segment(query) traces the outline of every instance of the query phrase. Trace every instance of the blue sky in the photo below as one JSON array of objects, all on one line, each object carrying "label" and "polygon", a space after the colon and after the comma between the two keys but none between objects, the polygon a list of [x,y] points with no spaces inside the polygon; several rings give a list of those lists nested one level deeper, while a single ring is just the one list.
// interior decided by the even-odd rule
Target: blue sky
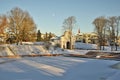
[{"label": "blue sky", "polygon": [[68,18],[70,16],[75,16],[77,21],[76,26],[74,29],[74,33],[77,33],[77,31],[80,27],[81,32],[85,32],[85,33],[89,32],[93,32],[94,28],[94,25],[92,23],[94,19],[100,16],[107,16],[105,17],[114,16],[120,16],[120,0],[0,0],[0,14],[5,14],[15,7],[18,7],[29,12],[31,16],[34,20],[37,26],[37,29],[41,29],[40,30],[42,33],[49,32],[55,33],[57,35],[62,35],[62,27],[64,19]]}]

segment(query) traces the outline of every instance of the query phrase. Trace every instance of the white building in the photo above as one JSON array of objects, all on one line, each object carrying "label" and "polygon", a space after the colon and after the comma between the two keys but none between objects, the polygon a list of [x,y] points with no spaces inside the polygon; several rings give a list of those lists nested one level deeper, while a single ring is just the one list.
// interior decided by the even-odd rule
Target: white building
[{"label": "white building", "polygon": [[50,39],[50,43],[54,46],[57,44],[60,44],[60,37],[55,36],[57,37],[53,37]]},{"label": "white building", "polygon": [[[66,31],[65,30],[64,35],[61,36],[60,40],[61,48],[66,49],[70,49],[70,42],[71,42],[72,48],[74,48],[75,38],[75,36],[72,36],[70,31]],[[71,41],[70,41],[70,40],[71,40]]]},{"label": "white building", "polygon": [[96,33],[92,32],[93,33],[77,33],[76,38],[76,42],[89,43],[94,44],[98,43],[98,35]]}]

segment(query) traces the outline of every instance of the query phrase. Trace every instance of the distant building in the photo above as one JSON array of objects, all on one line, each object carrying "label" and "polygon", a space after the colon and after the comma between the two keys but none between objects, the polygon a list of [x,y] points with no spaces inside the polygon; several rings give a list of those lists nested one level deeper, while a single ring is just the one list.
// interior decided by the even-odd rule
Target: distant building
[{"label": "distant building", "polygon": [[70,49],[70,37],[71,39],[72,44],[71,42],[72,45],[72,48],[74,48],[75,38],[75,36],[72,36],[70,31],[65,31],[63,35],[61,36],[60,40],[61,48],[66,49]]},{"label": "distant building", "polygon": [[97,34],[93,32],[94,33],[80,33],[80,30],[78,30],[78,33],[76,35],[76,42],[86,43],[97,44],[98,42],[98,35]]},{"label": "distant building", "polygon": [[[61,48],[66,49],[70,49],[70,37],[71,37],[72,47],[74,48],[75,41],[76,42],[86,43],[93,44],[97,44],[97,46],[99,42],[98,35],[98,34],[94,32],[88,33],[84,33],[80,32],[80,30],[79,28],[77,34],[73,36],[74,35],[71,36],[71,32],[69,31],[65,31],[63,35],[60,37],[55,37],[51,38],[52,44],[56,45],[54,44],[60,44]],[[103,45],[109,45],[109,41],[107,41],[108,39],[107,38],[107,34],[104,42],[103,40],[102,46]],[[120,36],[117,42],[119,42],[116,44],[120,45]]]},{"label": "distant building", "polygon": [[53,37],[50,39],[50,43],[53,45],[60,44],[60,37],[59,37],[55,36],[57,37]]},{"label": "distant building", "polygon": [[95,33],[81,33],[80,30],[81,29],[79,29],[77,34],[74,36],[72,34],[72,37],[70,31],[65,31],[63,35],[61,36],[60,40],[61,48],[68,49],[70,49],[70,38],[71,36],[72,47],[74,48],[75,41],[76,42],[86,43],[97,44],[98,42],[98,35]]}]

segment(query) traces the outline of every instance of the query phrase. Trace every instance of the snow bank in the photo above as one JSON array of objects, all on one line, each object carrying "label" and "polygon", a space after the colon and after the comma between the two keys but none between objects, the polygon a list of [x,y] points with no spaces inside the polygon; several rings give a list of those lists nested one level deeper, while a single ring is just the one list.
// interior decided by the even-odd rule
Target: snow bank
[{"label": "snow bank", "polygon": [[23,45],[33,45],[33,42],[22,42]]},{"label": "snow bank", "polygon": [[[15,44],[11,45],[0,45],[0,56],[8,56],[21,55],[27,55],[40,54],[49,54],[48,50],[46,50],[46,48],[42,45],[33,45],[33,43],[28,42],[24,42],[26,43],[23,43],[23,45],[13,45]],[[37,42],[37,44],[38,44],[38,43]]]},{"label": "snow bank", "polygon": [[84,49],[89,50],[87,49],[92,50],[93,50],[97,49],[97,45],[95,44],[89,44],[77,42],[75,44],[75,49]]},{"label": "snow bank", "polygon": [[46,43],[42,42],[22,42],[23,45],[44,45]]},{"label": "snow bank", "polygon": [[12,51],[10,50],[8,46],[4,45],[3,45],[1,46],[0,47],[0,56],[13,56],[14,55]]},{"label": "snow bank", "polygon": [[117,63],[111,66],[112,68],[116,69],[120,69],[120,62],[118,63]]},{"label": "snow bank", "polygon": [[37,45],[44,45],[46,43],[44,42],[35,42],[32,44]]},{"label": "snow bank", "polygon": [[38,45],[10,45],[10,47],[15,54],[22,55],[26,55],[39,54],[44,54],[49,52],[42,46]]},{"label": "snow bank", "polygon": [[[83,55],[89,52],[90,51],[96,51],[96,49],[97,49],[97,45],[93,44],[89,44],[77,42],[75,44],[75,49],[71,50],[64,49],[58,48],[56,48],[53,46],[50,47],[48,51],[45,47],[45,43],[43,42],[22,42],[23,45],[13,45],[15,44],[9,45],[1,45],[0,48],[0,56],[16,55],[25,55],[40,54],[83,54]],[[111,52],[110,48],[111,49],[108,45],[108,47],[105,46],[105,50],[98,50],[97,51],[102,52]],[[118,48],[119,51],[111,51],[115,53],[116,53],[120,52],[120,49]]]}]

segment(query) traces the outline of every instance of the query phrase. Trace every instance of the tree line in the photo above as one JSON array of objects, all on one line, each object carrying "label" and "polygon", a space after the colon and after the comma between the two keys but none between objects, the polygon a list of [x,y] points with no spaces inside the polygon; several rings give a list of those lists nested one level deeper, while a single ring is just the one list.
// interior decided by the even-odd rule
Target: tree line
[{"label": "tree line", "polygon": [[0,28],[2,31],[0,33],[4,32],[5,30],[7,39],[6,41],[11,42],[14,40],[14,42],[18,43],[17,44],[22,41],[34,41],[37,27],[36,26],[35,22],[34,21],[28,12],[21,9],[17,7],[14,8],[7,13],[7,14],[3,16],[2,14],[0,18],[0,19],[2,22],[1,26],[0,24]]},{"label": "tree line", "polygon": [[37,35],[37,41],[39,42],[40,41],[44,41],[45,42],[50,41],[51,38],[56,36],[56,35],[50,32],[48,34],[47,32],[44,34],[40,32],[42,31],[38,30]]},{"label": "tree line", "polygon": [[104,43],[108,42],[109,45],[110,43],[111,49],[112,51],[113,49],[113,47],[116,46],[116,50],[117,50],[119,35],[120,28],[119,30],[120,24],[120,16],[115,16],[107,17],[107,18],[103,16],[96,18],[93,22],[93,23],[95,27],[95,31],[98,35],[98,44],[101,51],[102,47],[101,47],[102,45],[104,50]]},{"label": "tree line", "polygon": [[[98,45],[100,50],[103,48],[104,51],[104,45],[105,47],[106,43],[111,46],[111,50],[113,50],[113,47],[116,46],[116,51],[117,49],[119,37],[119,35],[120,27],[119,29],[120,25],[120,16],[115,16],[107,17],[107,18],[103,16],[99,16],[101,17],[96,17],[98,18],[94,19],[92,24],[94,24],[95,28],[94,32],[95,31],[97,33],[98,37],[98,42],[97,46]],[[73,32],[72,32],[76,25],[74,24],[76,24],[76,20],[75,16],[72,16],[68,17],[68,18],[64,20],[63,24],[62,28],[63,26],[63,30],[69,30],[70,32],[69,40],[70,42],[70,49],[72,49],[72,38]]]},{"label": "tree line", "polygon": [[4,34],[5,31],[6,37],[6,42],[12,43],[14,42],[18,44],[19,42],[26,41],[47,41],[51,38],[52,34],[53,33],[49,33],[48,35],[47,31],[43,40],[41,36],[40,30],[39,29],[37,33],[37,27],[33,19],[28,12],[21,9],[17,7],[14,8],[8,12],[6,13],[8,14],[0,15],[0,34]]},{"label": "tree line", "polygon": [[[51,32],[49,33],[46,32],[44,36],[42,36],[42,34],[39,29],[37,33],[36,30],[37,32],[37,27],[33,19],[28,12],[21,9],[17,7],[16,7],[11,10],[5,15],[4,13],[4,15],[0,15],[0,34],[3,34],[5,30],[6,34],[7,40],[5,41],[12,42],[12,41],[18,44],[19,42],[26,41],[49,41],[50,39],[53,35]],[[104,44],[107,42],[111,45],[111,51],[113,48],[113,46],[116,46],[116,51],[117,49],[118,42],[119,36],[120,19],[120,16],[114,16],[108,17],[100,16],[93,20],[93,23],[92,23],[95,27],[95,32],[97,33],[98,37],[98,43],[99,49],[104,49]],[[76,18],[75,16],[71,16],[69,17],[65,19],[64,18],[63,26],[62,26],[64,31],[69,30],[70,32],[69,40],[70,42],[70,49],[72,49],[72,44],[73,46],[72,42],[73,32],[72,32],[76,25]],[[103,47],[101,47],[102,45]]]}]

